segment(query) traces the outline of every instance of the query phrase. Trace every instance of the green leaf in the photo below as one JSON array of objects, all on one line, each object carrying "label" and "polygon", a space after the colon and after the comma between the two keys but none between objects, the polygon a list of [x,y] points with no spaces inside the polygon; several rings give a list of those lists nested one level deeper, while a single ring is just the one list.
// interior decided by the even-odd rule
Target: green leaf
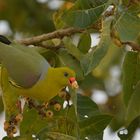
[{"label": "green leaf", "polygon": [[59,57],[55,51],[45,49],[45,51],[44,52],[40,52],[40,53],[49,63],[52,67],[55,67],[59,65]]},{"label": "green leaf", "polygon": [[108,50],[111,40],[110,39],[110,25],[112,21],[112,18],[108,18],[110,19],[105,19],[107,20],[103,21],[103,27],[101,35],[101,39],[99,45],[89,53],[88,53],[80,60],[81,66],[83,70],[85,75],[89,74],[100,62],[106,54]]},{"label": "green leaf", "polygon": [[130,99],[133,94],[133,92],[135,88],[135,86],[140,79],[140,57],[138,52],[127,52],[127,53],[124,60],[123,67],[123,97],[125,105],[128,106],[129,102]]},{"label": "green leaf", "polygon": [[94,23],[99,19],[101,15],[104,10],[106,2],[107,2],[106,0],[100,1],[80,0],[78,0],[75,5],[75,7],[74,7],[64,14],[63,19],[67,24],[72,26],[80,28],[84,28]]},{"label": "green leaf", "polygon": [[83,80],[84,78],[83,72],[80,65],[79,61],[73,57],[69,54],[68,53],[66,50],[62,49],[60,51],[59,49],[58,56],[59,54],[59,59],[60,61],[62,66],[66,66],[72,69],[76,72],[76,79],[79,80]]},{"label": "green leaf", "polygon": [[7,137],[7,136],[2,139],[3,140],[37,140],[31,137],[33,136],[27,136],[29,135],[25,136],[19,136],[12,138]]},{"label": "green leaf", "polygon": [[83,53],[85,53],[83,54],[87,53],[91,46],[91,38],[90,34],[86,32],[87,33],[82,34],[79,41],[78,45],[78,49]]},{"label": "green leaf", "polygon": [[[137,130],[138,127],[140,122],[140,118],[139,117],[137,118],[133,121],[131,123],[126,129],[122,130],[121,129],[118,133],[118,137],[119,136],[121,140],[132,140],[136,130]],[[121,131],[126,131],[124,130],[128,131],[128,134],[120,134]]]},{"label": "green leaf", "polygon": [[61,10],[61,8],[58,12],[57,10],[53,15],[53,21],[56,29],[61,29],[65,27],[66,26],[64,22],[61,18],[62,18],[63,12],[65,12],[65,9]]},{"label": "green leaf", "polygon": [[97,106],[89,97],[83,96],[82,96],[78,94],[77,102],[78,102],[77,106],[78,116],[79,119],[78,119],[80,131],[80,137],[81,139],[85,139],[85,137],[88,137],[90,139],[94,139],[101,140],[103,137],[103,131],[107,126],[111,120],[112,118],[112,116],[108,115],[101,114]]},{"label": "green leaf", "polygon": [[66,47],[68,52],[78,60],[80,60],[81,59],[83,55],[77,47],[73,44],[71,39],[67,37],[64,37],[63,42],[65,47]]},{"label": "green leaf", "polygon": [[122,0],[122,3],[127,6],[128,6],[128,3],[129,5],[131,0]]},{"label": "green leaf", "polygon": [[77,125],[78,125],[76,121],[78,120],[76,120],[75,109],[73,105],[70,107],[66,107],[63,111],[63,112],[57,115],[54,115],[54,119],[53,117],[52,119],[47,121],[47,123],[46,127],[42,128],[37,134],[37,136],[36,134],[37,138],[43,137],[48,133],[54,132],[64,134],[66,134],[70,136],[77,137],[78,134],[77,129]]},{"label": "green leaf", "polygon": [[91,117],[90,118],[83,121],[80,121],[79,123],[80,129],[80,133],[82,138],[88,137],[93,139],[95,136],[100,134],[104,132],[103,131],[107,126],[110,122],[112,118],[111,116],[107,115],[99,115]]},{"label": "green leaf", "polygon": [[122,10],[118,11],[120,12],[119,15],[120,16],[116,18],[114,26],[117,31],[119,34],[121,41],[125,42],[128,41],[135,41],[138,36],[140,32],[140,17],[138,15],[140,12],[140,5],[134,5],[132,6],[127,9],[125,9],[121,7],[118,8]]},{"label": "green leaf", "polygon": [[86,96],[81,96],[80,94],[76,95],[78,96],[77,99],[77,108],[79,120],[85,120],[85,118],[86,120],[85,115],[89,117],[91,117],[95,115],[99,115],[100,113],[100,112],[97,105],[88,97]]},{"label": "green leaf", "polygon": [[69,87],[69,92],[71,96],[71,98],[73,105],[73,112],[72,116],[76,117],[72,119],[76,120],[75,121],[75,125],[76,127],[75,132],[78,134],[76,136],[78,140],[79,140],[80,136],[79,135],[79,126],[78,121],[78,117],[77,113],[78,115],[77,110],[78,112],[77,108],[77,104],[78,102],[77,97],[78,99],[76,92],[76,91]]},{"label": "green leaf", "polygon": [[91,73],[89,74],[86,76],[85,76],[84,80],[80,81],[79,84],[80,88],[85,91],[90,91],[94,88],[104,89],[104,82],[102,81],[103,80],[97,77],[93,77],[95,76]]},{"label": "green leaf", "polygon": [[30,134],[30,135],[38,133],[39,131],[47,125],[47,119],[41,119],[41,117],[40,117],[35,109],[29,109],[26,107],[25,106],[23,116],[23,120],[20,125],[20,131],[21,135],[23,135]]},{"label": "green leaf", "polygon": [[132,95],[130,100],[128,106],[126,117],[126,123],[128,124],[132,121],[137,117],[140,116],[140,81],[139,81],[135,88],[133,95]]},{"label": "green leaf", "polygon": [[44,140],[77,140],[77,138],[64,134],[56,132],[43,132],[45,133],[41,133],[38,137],[39,139]]},{"label": "green leaf", "polygon": [[93,0],[95,1],[88,0],[84,1],[86,0],[77,0],[73,9],[79,9],[77,8],[82,9],[94,8],[103,4],[107,2],[107,0]]},{"label": "green leaf", "polygon": [[[103,77],[107,77],[109,73],[109,68],[110,70],[111,65],[115,65],[116,63],[118,66],[118,62],[122,59],[123,52],[121,48],[120,50],[120,48],[115,46],[115,45],[111,43],[106,54],[97,67],[92,71],[93,75],[95,75],[95,77],[100,77],[98,78]],[[117,57],[120,56],[119,58]]]},{"label": "green leaf", "polygon": [[[43,133],[42,131],[54,132],[58,132],[75,136],[77,134],[76,127],[77,123],[75,123],[76,119],[74,107],[69,107],[71,108],[66,107],[65,109],[61,109],[60,111],[55,111],[53,105],[52,105],[48,107],[48,110],[51,110],[53,113],[53,117],[51,118],[43,118],[38,114],[37,110],[33,109],[30,109],[26,106],[24,109],[23,116],[23,120],[20,125],[20,132],[22,136],[26,135],[30,135],[34,134],[36,135],[39,133]],[[57,96],[53,98],[53,101],[56,101],[63,106],[64,100],[58,96]],[[37,104],[38,104],[38,102],[34,102]]]}]

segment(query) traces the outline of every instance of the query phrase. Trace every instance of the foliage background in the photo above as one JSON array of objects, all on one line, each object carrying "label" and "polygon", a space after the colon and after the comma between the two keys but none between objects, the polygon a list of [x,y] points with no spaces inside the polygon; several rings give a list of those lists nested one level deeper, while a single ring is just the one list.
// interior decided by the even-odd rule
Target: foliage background
[{"label": "foliage background", "polygon": [[[87,135],[89,139],[102,139],[103,131],[108,124],[113,132],[118,131],[125,126],[129,131],[128,135],[117,135],[122,139],[132,139],[136,129],[139,128],[139,117],[140,112],[139,107],[139,85],[140,75],[139,71],[140,63],[139,53],[140,48],[138,48],[140,44],[140,4],[138,0],[93,0],[94,1],[88,0],[87,1],[81,0],[70,0],[60,1],[60,6],[56,7],[50,6],[53,5],[52,0],[41,2],[34,0],[0,0],[0,20],[5,22],[9,25],[9,30],[3,34],[7,36],[11,39],[20,39],[54,31],[59,29],[71,27],[86,29],[84,32],[75,34],[62,40],[56,39],[46,41],[38,45],[47,46],[47,45],[51,48],[40,50],[41,54],[50,62],[52,66],[59,66],[66,65],[72,67],[77,73],[77,78],[80,85],[80,90],[79,92],[92,98],[98,104],[98,108],[95,103],[85,97],[79,97],[78,99],[79,107],[84,107],[81,100],[84,99],[86,110],[79,109],[79,114],[86,115],[88,114],[91,120],[86,122],[81,119],[80,126],[90,125],[91,121],[93,124],[89,130],[84,128],[82,132],[84,138]],[[28,129],[26,123],[32,120],[28,115],[32,114],[37,115],[33,109],[30,114],[24,114],[26,118],[21,126],[21,132],[23,136],[27,134]],[[91,40],[94,42],[93,36],[97,36],[101,40],[97,46],[92,46]],[[100,99],[100,95],[105,97],[107,100],[99,102],[95,100],[98,95]],[[32,134],[41,129],[44,122],[39,122],[41,126],[37,126],[38,130],[30,130]],[[43,130],[39,136],[41,138],[47,136]],[[2,100],[0,98],[0,111],[3,112]],[[76,130],[69,135],[75,137]],[[111,10],[106,10],[109,5]],[[99,124],[93,123],[99,120]],[[62,129],[60,133],[65,133]],[[104,128],[100,128],[102,124]],[[38,116],[35,117],[38,121]],[[112,121],[110,116],[113,116]],[[125,121],[126,117],[128,121]],[[134,120],[137,116],[138,118]]]}]

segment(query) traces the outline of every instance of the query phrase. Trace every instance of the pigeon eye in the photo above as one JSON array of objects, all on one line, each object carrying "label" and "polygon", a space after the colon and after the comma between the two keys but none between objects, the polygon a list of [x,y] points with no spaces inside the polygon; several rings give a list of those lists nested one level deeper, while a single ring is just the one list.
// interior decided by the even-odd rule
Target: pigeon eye
[{"label": "pigeon eye", "polygon": [[65,78],[66,77],[69,75],[66,71],[64,74]]}]

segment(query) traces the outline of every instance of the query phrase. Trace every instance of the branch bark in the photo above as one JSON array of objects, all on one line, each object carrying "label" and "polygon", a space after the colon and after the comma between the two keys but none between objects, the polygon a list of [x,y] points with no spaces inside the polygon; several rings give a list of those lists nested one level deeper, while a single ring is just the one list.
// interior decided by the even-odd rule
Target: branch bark
[{"label": "branch bark", "polygon": [[122,44],[127,45],[128,45],[135,51],[136,51],[140,52],[140,46],[137,44],[133,42],[122,42]]},{"label": "branch bark", "polygon": [[85,30],[83,29],[77,29],[72,27],[72,28],[61,29],[50,33],[44,34],[38,36],[30,37],[32,38],[27,38],[15,41],[21,44],[28,45],[32,45],[30,44],[34,45],[32,44],[37,44],[43,41],[55,38],[63,38],[65,36],[69,36],[76,33],[79,33]]}]

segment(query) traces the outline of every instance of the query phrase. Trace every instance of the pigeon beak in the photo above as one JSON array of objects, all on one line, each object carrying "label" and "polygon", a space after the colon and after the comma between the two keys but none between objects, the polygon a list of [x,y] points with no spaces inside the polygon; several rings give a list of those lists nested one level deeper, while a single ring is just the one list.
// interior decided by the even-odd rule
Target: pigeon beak
[{"label": "pigeon beak", "polygon": [[75,78],[74,77],[70,77],[72,78],[69,78],[69,82],[72,88],[75,89],[79,88],[79,86]]}]

